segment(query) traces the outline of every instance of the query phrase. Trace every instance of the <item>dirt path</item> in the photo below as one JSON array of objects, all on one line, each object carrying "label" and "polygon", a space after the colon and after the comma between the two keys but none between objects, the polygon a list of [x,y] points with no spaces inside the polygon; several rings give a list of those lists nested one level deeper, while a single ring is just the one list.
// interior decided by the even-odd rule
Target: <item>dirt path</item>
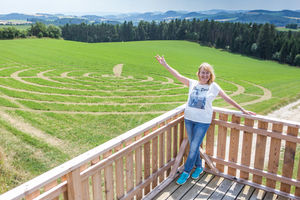
[{"label": "dirt path", "polygon": [[65,142],[60,140],[60,139],[50,136],[52,135],[47,134],[40,130],[32,126],[28,123],[25,122],[21,117],[13,116],[4,111],[5,110],[0,109],[0,117],[4,120],[8,122],[9,124],[13,125],[13,127],[23,132],[41,139],[49,144],[53,146],[59,147],[63,146]]},{"label": "dirt path", "polygon": [[12,110],[19,110],[31,112],[36,113],[49,113],[66,114],[82,114],[87,115],[85,114],[94,115],[137,115],[154,114],[162,114],[167,112],[169,111],[153,111],[137,112],[133,111],[125,112],[117,112],[119,111],[111,112],[96,112],[78,111],[63,111],[45,110],[35,110],[27,108],[24,109],[7,107],[0,106],[0,111],[1,109]]},{"label": "dirt path", "polygon": [[273,112],[268,114],[267,116],[277,118],[293,121],[300,122],[300,98],[298,101],[294,102],[283,107]]}]

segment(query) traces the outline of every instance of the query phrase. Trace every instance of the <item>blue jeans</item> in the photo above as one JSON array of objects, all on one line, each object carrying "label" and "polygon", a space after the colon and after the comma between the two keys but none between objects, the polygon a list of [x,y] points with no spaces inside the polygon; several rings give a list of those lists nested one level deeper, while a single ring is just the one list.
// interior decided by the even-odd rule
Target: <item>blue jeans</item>
[{"label": "blue jeans", "polygon": [[188,173],[190,173],[194,166],[199,167],[203,166],[202,165],[202,161],[200,157],[200,155],[199,148],[210,125],[205,123],[196,122],[185,119],[185,124],[190,146],[189,154],[186,161],[184,171]]}]

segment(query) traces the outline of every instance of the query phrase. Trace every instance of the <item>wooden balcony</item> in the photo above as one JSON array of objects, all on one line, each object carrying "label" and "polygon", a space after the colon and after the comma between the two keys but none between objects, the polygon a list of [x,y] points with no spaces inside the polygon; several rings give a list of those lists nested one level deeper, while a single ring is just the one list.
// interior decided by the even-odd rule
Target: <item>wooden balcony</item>
[{"label": "wooden balcony", "polygon": [[[230,186],[235,185],[243,185],[243,188],[253,188],[251,194],[262,191],[267,196],[273,195],[272,199],[279,197],[294,199],[300,199],[300,142],[299,131],[300,123],[269,118],[262,116],[248,116],[235,111],[218,108],[214,108],[214,117],[204,142],[201,154],[205,163],[205,172],[199,181],[191,181],[182,187],[176,186],[173,182],[180,171],[188,150],[188,143],[186,137],[183,117],[184,105],[181,106],[119,136],[65,163],[1,195],[0,200],[23,199],[43,200],[48,199],[89,200],[110,199],[150,199],[157,198],[165,192],[169,192],[169,198],[175,192],[185,195],[189,192],[196,197],[203,189],[196,190],[200,183],[204,188],[206,177],[211,177],[206,186],[214,179],[223,179],[222,183],[230,182]],[[219,191],[217,186],[214,192]],[[173,191],[167,190],[173,187]],[[185,193],[181,192],[184,188]]]}]

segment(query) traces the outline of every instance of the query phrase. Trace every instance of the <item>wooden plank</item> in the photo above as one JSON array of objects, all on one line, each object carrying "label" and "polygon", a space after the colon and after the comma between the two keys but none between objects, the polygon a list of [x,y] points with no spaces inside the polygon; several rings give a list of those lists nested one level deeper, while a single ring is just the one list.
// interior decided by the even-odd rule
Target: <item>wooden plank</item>
[{"label": "wooden plank", "polygon": [[[297,180],[300,181],[300,158],[299,160],[298,167]],[[296,187],[295,192],[295,196],[300,197],[300,187]]]},{"label": "wooden plank", "polygon": [[277,200],[289,200],[291,199],[286,197],[280,196],[278,196]]},{"label": "wooden plank", "polygon": [[214,107],[213,106],[214,111],[220,113],[228,114],[229,115],[233,115],[233,114],[237,116],[243,117],[255,120],[263,121],[271,123],[276,123],[276,124],[280,123],[284,125],[293,127],[298,128],[300,128],[300,123],[295,121],[286,120],[282,119],[278,119],[265,116],[259,115],[248,115],[244,114],[239,111],[232,110],[224,108]]},{"label": "wooden plank", "polygon": [[172,166],[172,170],[169,176],[172,177],[174,177],[178,170],[178,168],[180,164],[184,154],[186,148],[188,143],[188,139],[186,139],[188,138],[184,139],[180,147],[180,150],[175,160],[175,164]]},{"label": "wooden plank", "polygon": [[206,173],[203,173],[202,177],[198,179],[198,180],[194,185],[182,198],[187,200],[189,199],[193,199],[201,193],[203,189],[207,186],[214,177],[214,175]]},{"label": "wooden plank", "polygon": [[[142,156],[142,147],[137,147],[135,151],[135,172],[136,186],[140,184],[142,181],[142,169],[143,171],[142,164],[143,166],[142,159],[143,159]],[[136,196],[136,199],[142,199],[142,189],[139,189]],[[136,140],[142,139],[141,138],[141,137],[137,137]]]},{"label": "wooden plank", "polygon": [[[209,157],[211,160],[217,163],[218,163],[232,167],[236,167],[236,168],[249,173],[254,174],[268,178],[273,180],[277,180],[284,183],[297,186],[300,186],[300,181],[296,181],[295,179],[292,179],[281,176],[277,174],[274,174],[269,172],[263,171],[249,167],[244,165],[238,164],[228,161],[223,160],[215,157]],[[205,169],[207,171],[212,171],[214,174],[215,172],[211,170]],[[259,185],[258,183],[257,185]]]},{"label": "wooden plank", "polygon": [[[44,192],[40,195],[37,197],[33,199],[35,200],[47,200],[52,199],[50,200],[56,199],[62,194],[67,191],[67,181],[63,181],[65,182],[61,183],[56,186],[52,188],[47,191]],[[62,199],[66,200],[68,199],[67,194],[65,199],[65,197]]]},{"label": "wooden plank", "polygon": [[[230,137],[229,155],[229,161],[237,163],[235,162],[237,162],[239,147],[239,138],[240,132],[239,130],[235,128],[231,128]],[[240,124],[240,117],[238,117],[235,115],[233,115],[232,118],[232,123],[239,124]],[[234,168],[229,167],[228,170],[228,174],[234,176],[236,176],[236,169]]]},{"label": "wooden plank", "polygon": [[[246,166],[250,166],[251,155],[252,147],[252,143],[253,133],[251,132],[244,132],[243,137],[242,152],[241,163]],[[254,123],[254,120],[246,118],[245,119],[245,125],[251,127],[253,127]],[[249,173],[244,171],[241,171],[240,173],[240,177],[247,180],[249,177]]]},{"label": "wooden plank", "polygon": [[[164,131],[161,135],[160,133],[159,140],[159,168],[163,167],[163,166],[165,163],[165,150],[164,152],[165,148],[165,135]],[[159,182],[161,183],[165,178],[164,179],[164,175],[163,173],[160,177],[159,175]]]},{"label": "wooden plank", "polygon": [[240,183],[234,182],[231,186],[229,190],[226,193],[222,200],[234,200],[238,195],[240,193],[244,186],[245,185]]},{"label": "wooden plank", "polygon": [[216,167],[213,162],[212,162],[207,154],[206,155],[201,147],[200,150],[200,154],[201,158],[202,158],[204,159],[206,164],[208,165],[210,169],[216,173],[219,173],[218,169]]},{"label": "wooden plank", "polygon": [[250,132],[265,136],[269,136],[270,137],[275,138],[292,142],[300,143],[300,137],[296,137],[272,131],[260,129],[252,127],[244,126],[245,125],[240,125],[228,122],[221,121],[217,119],[214,119],[212,123],[219,125],[225,126],[229,128],[237,128],[238,130]]},{"label": "wooden plank", "polygon": [[255,189],[255,190],[251,196],[249,200],[262,200],[264,197],[266,192],[263,190],[259,189]]},{"label": "wooden plank", "polygon": [[[268,172],[272,173],[277,174],[278,170],[279,161],[281,142],[281,140],[275,138],[271,138],[270,152],[269,157],[268,168]],[[276,132],[277,132],[281,133],[283,129],[283,125],[281,124],[273,124],[272,130]],[[275,180],[267,179],[266,185],[269,187],[274,188],[275,188],[276,184],[276,182]]]},{"label": "wooden plank", "polygon": [[[124,194],[124,166],[123,157],[119,157],[121,158],[116,159],[115,164],[115,168],[116,182],[116,194],[118,199],[122,197]],[[119,145],[119,146],[115,148],[116,152],[120,151],[123,147],[123,145]]]},{"label": "wooden plank", "polygon": [[213,193],[223,180],[224,178],[216,176],[209,182],[209,184],[200,192],[202,193],[199,193],[195,199],[195,200],[204,199],[208,199]]},{"label": "wooden plank", "polygon": [[277,195],[273,193],[269,192],[268,191],[263,199],[266,200],[276,200],[277,199]]},{"label": "wooden plank", "polygon": [[[282,176],[284,176],[290,178],[292,177],[293,173],[295,157],[296,147],[297,144],[295,143],[290,142],[286,142],[285,147],[284,158],[282,172]],[[287,131],[287,135],[298,136],[298,128],[288,127]],[[291,187],[291,185],[286,185],[288,184],[281,183],[281,185],[280,190],[284,192],[290,193]]]},{"label": "wooden plank", "polygon": [[233,181],[226,179],[224,179],[217,189],[214,192],[210,197],[209,199],[214,200],[219,200],[224,198],[222,197],[224,197],[226,193],[230,188],[233,183]]},{"label": "wooden plank", "polygon": [[84,179],[81,184],[82,192],[82,200],[88,200],[90,199],[89,184],[89,177],[88,179]]},{"label": "wooden plank", "polygon": [[[185,184],[177,188],[177,190],[172,193],[167,199],[168,200],[174,200],[181,199],[184,195],[188,191],[198,182],[198,180],[194,180],[191,178],[189,178]],[[203,174],[202,173],[200,178],[202,178]]]},{"label": "wooden plank", "polygon": [[[64,200],[68,200],[68,194],[67,189],[64,193],[63,191],[63,198]],[[65,175],[61,177],[61,181],[63,182],[66,181],[67,183],[67,175]]]},{"label": "wooden plank", "polygon": [[134,185],[134,170],[133,165],[134,167],[133,162],[133,152],[129,152],[126,157],[126,191],[128,192],[133,189]]},{"label": "wooden plank", "polygon": [[172,182],[168,184],[168,186],[154,197],[153,200],[164,200],[168,198],[178,187],[180,187],[177,183],[176,185],[176,181],[172,181]]},{"label": "wooden plank", "polygon": [[[184,120],[183,119],[180,123],[179,134],[179,138],[180,136],[179,141],[179,147],[186,136],[187,137],[185,134]],[[184,159],[183,157],[181,165],[182,164],[184,164]]]},{"label": "wooden plank", "polygon": [[25,200],[31,200],[39,196],[40,195],[40,191],[38,190],[36,191],[35,191],[28,195],[26,195]]},{"label": "wooden plank", "polygon": [[179,146],[181,144],[185,136],[184,133],[184,120],[182,120],[179,124]]},{"label": "wooden plank", "polygon": [[80,172],[80,168],[78,168],[74,170],[73,171],[68,173],[67,176],[67,184],[68,196],[68,200],[81,200],[82,198],[81,183]]},{"label": "wooden plank", "polygon": [[[114,198],[114,188],[113,181],[114,183],[113,176],[113,167],[111,164],[104,169],[104,178],[105,188],[106,200],[110,200]],[[110,151],[106,153],[102,156],[105,158],[109,157],[112,153],[112,151]]]},{"label": "wooden plank", "polygon": [[[81,185],[82,196],[82,200],[89,200],[89,178],[82,180]],[[81,172],[88,168],[88,164],[84,164],[84,165],[80,167],[80,172]]]},{"label": "wooden plank", "polygon": [[[172,145],[171,147],[172,143],[172,138],[171,131],[171,127],[169,127],[166,132],[167,132],[166,135],[167,133],[166,138],[167,142],[166,151],[166,157],[167,161],[165,162],[169,162],[171,159]],[[171,171],[170,169],[168,172],[167,170],[167,175],[168,177]]]},{"label": "wooden plank", "polygon": [[103,199],[102,186],[102,181],[101,172],[100,170],[92,176],[92,184],[93,196],[93,200],[101,200]]},{"label": "wooden plank", "polygon": [[[254,164],[254,168],[262,170],[264,169],[265,160],[265,156],[266,144],[267,137],[262,135],[257,135],[256,141],[255,156]],[[267,130],[268,128],[268,124],[267,122],[259,121],[258,124],[258,128],[260,129]],[[262,176],[259,176],[255,174],[253,176],[253,182],[260,184],[262,184]]]},{"label": "wooden plank", "polygon": [[246,185],[240,193],[236,198],[238,200],[242,200],[249,199],[254,191],[255,189],[256,188]]},{"label": "wooden plank", "polygon": [[[56,180],[48,184],[44,187],[44,192],[48,191],[54,187],[57,186],[57,181]],[[55,198],[51,199],[53,200],[59,200],[59,198],[57,197]]]},{"label": "wooden plank", "polygon": [[[152,173],[155,173],[157,171],[158,167],[158,137],[155,137],[152,141]],[[155,179],[154,180],[152,183],[152,189],[156,187],[157,185],[157,181],[159,180]]]},{"label": "wooden plank", "polygon": [[[144,144],[144,179],[148,179],[146,178],[150,177],[150,163],[151,165],[150,160],[150,145],[151,145],[150,141]],[[149,184],[145,187],[144,191],[144,195],[148,194],[150,191],[150,184]],[[148,135],[149,133],[150,132],[145,132],[145,135]]]},{"label": "wooden plank", "polygon": [[[299,197],[295,197],[294,195],[282,192],[282,191],[267,187],[264,186],[253,182],[238,178],[234,177],[228,175],[223,173],[220,173],[217,175],[228,179],[231,180],[235,181],[242,184],[248,185],[252,187],[258,188],[266,191],[269,192],[275,193],[275,194],[287,197],[293,199],[300,199]],[[214,173],[214,172],[205,168],[204,170],[209,173],[215,174]]]},{"label": "wooden plank", "polygon": [[177,155],[178,149],[178,125],[176,124],[173,128],[173,157],[174,159]]},{"label": "wooden plank", "polygon": [[[213,123],[211,123],[210,127],[208,129],[206,136],[206,148],[205,150],[207,155],[212,156],[214,155],[214,142],[215,128],[215,124]],[[214,120],[216,115],[216,114],[214,111],[212,119]],[[208,167],[207,163],[205,163],[205,167]]]},{"label": "wooden plank", "polygon": [[[227,138],[227,127],[223,126],[219,126],[218,129],[218,135],[217,152],[217,156],[218,158],[225,159]],[[228,115],[226,114],[222,114],[222,112],[219,116],[219,119],[223,121],[227,121],[228,119]],[[224,165],[218,164],[216,164],[217,169],[221,172],[224,172]]]}]

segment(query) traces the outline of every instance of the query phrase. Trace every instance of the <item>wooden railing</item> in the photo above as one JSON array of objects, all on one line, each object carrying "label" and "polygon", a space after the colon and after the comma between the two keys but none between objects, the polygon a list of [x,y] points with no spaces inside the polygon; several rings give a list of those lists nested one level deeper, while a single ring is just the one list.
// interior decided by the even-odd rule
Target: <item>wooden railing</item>
[{"label": "wooden railing", "polygon": [[[206,140],[206,153],[211,161],[215,162],[216,168],[220,171],[219,175],[238,181],[284,196],[294,199],[300,199],[300,140],[299,133],[300,123],[283,120],[269,118],[262,116],[254,116],[244,115],[238,112],[230,110],[218,108],[214,108],[214,114],[212,123],[207,133]],[[213,173],[211,170],[206,170]]]},{"label": "wooden railing", "polygon": [[[0,200],[23,199],[21,198],[38,200],[47,199],[89,200],[108,199],[134,199],[149,198],[162,188],[169,181],[174,179],[178,166],[182,164],[182,158],[187,142],[184,126],[183,115],[185,104],[119,136],[63,164],[0,196]],[[211,160],[215,165],[219,172],[212,170],[206,165],[206,171],[291,198],[300,199],[300,148],[300,142],[299,133],[300,123],[267,118],[262,116],[248,116],[235,111],[218,108],[214,108],[214,117],[203,145],[205,157]]]}]

